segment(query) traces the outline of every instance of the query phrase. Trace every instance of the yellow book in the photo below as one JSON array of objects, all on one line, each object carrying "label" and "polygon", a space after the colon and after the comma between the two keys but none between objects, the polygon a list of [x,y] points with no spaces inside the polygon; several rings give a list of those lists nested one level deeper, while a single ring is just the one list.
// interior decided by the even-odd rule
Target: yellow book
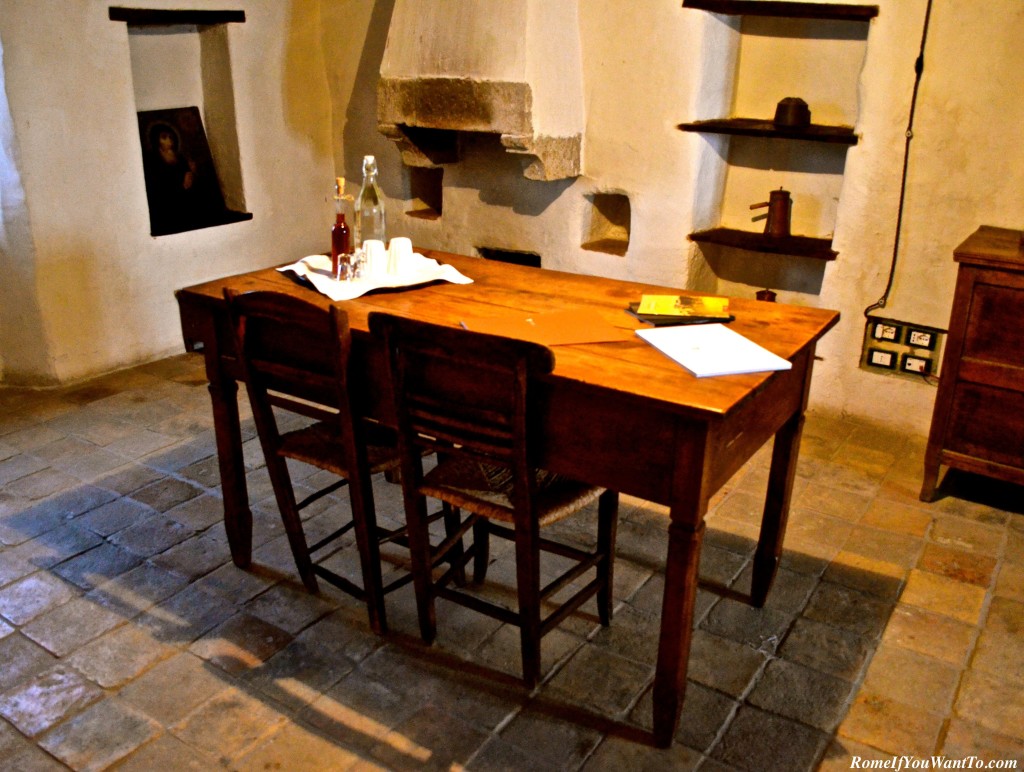
[{"label": "yellow book", "polygon": [[724,320],[730,318],[729,307],[729,299],[724,297],[703,296],[667,295],[651,295],[644,294],[635,312],[640,315],[695,317],[700,317],[709,319],[720,318]]}]

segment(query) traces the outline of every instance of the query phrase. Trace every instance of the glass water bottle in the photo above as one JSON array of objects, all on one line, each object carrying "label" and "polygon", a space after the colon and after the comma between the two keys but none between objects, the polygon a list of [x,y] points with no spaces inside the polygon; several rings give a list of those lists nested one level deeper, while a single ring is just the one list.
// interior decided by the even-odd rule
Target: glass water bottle
[{"label": "glass water bottle", "polygon": [[365,155],[363,161],[363,181],[355,206],[356,246],[361,247],[365,241],[373,239],[381,241],[386,245],[384,200],[377,182],[377,165],[374,155]]}]

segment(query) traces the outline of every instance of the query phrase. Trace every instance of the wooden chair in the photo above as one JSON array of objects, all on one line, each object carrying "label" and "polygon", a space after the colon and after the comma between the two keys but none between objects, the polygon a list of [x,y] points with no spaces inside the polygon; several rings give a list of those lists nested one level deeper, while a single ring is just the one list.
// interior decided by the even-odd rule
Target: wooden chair
[{"label": "wooden chair", "polygon": [[[318,576],[366,603],[371,627],[380,634],[386,630],[384,594],[412,580],[408,572],[387,586],[383,586],[379,543],[403,537],[404,529],[387,530],[377,527],[371,480],[371,475],[399,467],[395,431],[362,419],[361,399],[350,390],[348,374],[351,340],[347,314],[336,306],[325,308],[287,294],[265,291],[240,292],[224,289],[235,335],[235,342],[268,471],[294,559],[304,585],[310,592],[318,592]],[[307,544],[299,511],[347,484],[353,518],[314,545]],[[361,565],[362,587],[315,561],[314,556],[354,529]],[[294,459],[328,471],[341,478],[297,502],[286,460]],[[298,414],[314,421],[301,428],[281,432],[279,416]]]},{"label": "wooden chair", "polygon": [[[538,344],[446,327],[375,312],[369,318],[371,332],[383,341],[388,352],[399,434],[402,480],[420,628],[423,639],[431,643],[436,633],[434,598],[442,597],[520,628],[523,680],[530,688],[539,682],[541,670],[540,639],[588,599],[596,594],[600,622],[608,626],[612,612],[612,582],[618,494],[537,469],[531,391],[535,379],[553,371],[553,351]],[[452,585],[459,576],[455,568],[474,560],[474,584],[483,582],[487,568],[490,535],[511,539],[515,542],[518,607],[516,612]],[[598,498],[598,535],[593,552],[540,537],[540,528],[579,511]],[[426,520],[426,497],[438,499],[470,514],[457,530],[450,531],[437,546],[432,546]],[[572,567],[541,587],[541,551],[571,558]],[[594,578],[542,618],[542,603],[594,568]],[[434,570],[452,548],[461,549],[463,536],[472,528],[473,543],[449,569],[435,578]],[[421,457],[426,450],[438,453],[437,466],[425,474]]]}]

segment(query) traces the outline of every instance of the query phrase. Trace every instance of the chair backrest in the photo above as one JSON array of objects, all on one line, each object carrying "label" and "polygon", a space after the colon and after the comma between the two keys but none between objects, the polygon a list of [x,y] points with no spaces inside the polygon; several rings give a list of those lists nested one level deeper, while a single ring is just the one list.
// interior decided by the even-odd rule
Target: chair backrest
[{"label": "chair backrest", "polygon": [[353,408],[348,379],[348,365],[351,348],[351,337],[346,313],[335,306],[325,308],[281,292],[263,291],[241,292],[225,288],[225,297],[235,336],[235,344],[259,431],[269,431],[275,439],[279,434],[271,407],[278,407],[336,425],[344,436],[351,436]]},{"label": "chair backrest", "polygon": [[376,312],[369,314],[370,331],[386,344],[400,432],[403,441],[412,441],[420,447],[506,465],[514,471],[525,473],[530,454],[529,437],[530,432],[529,385],[532,378],[552,372],[555,358],[551,350],[540,344],[469,331]]}]

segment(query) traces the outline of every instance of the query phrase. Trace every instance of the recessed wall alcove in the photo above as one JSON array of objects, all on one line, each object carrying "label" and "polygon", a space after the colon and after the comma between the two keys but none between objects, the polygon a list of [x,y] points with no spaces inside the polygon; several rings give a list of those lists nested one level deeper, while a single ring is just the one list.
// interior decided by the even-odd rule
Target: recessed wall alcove
[{"label": "recessed wall alcove", "polygon": [[595,193],[587,196],[591,204],[588,227],[581,246],[585,250],[601,252],[621,256],[626,254],[629,244],[631,221],[631,205],[627,195],[616,193]]},{"label": "recessed wall alcove", "polygon": [[139,143],[143,158],[151,236],[161,236],[252,219],[246,209],[239,149],[227,24],[245,22],[245,11],[191,10],[168,10],[109,7],[109,19],[127,24],[135,109],[139,119]]},{"label": "recessed wall alcove", "polygon": [[407,176],[411,200],[405,215],[412,217],[429,220],[436,220],[441,217],[443,210],[443,168],[435,168],[413,167],[405,166],[404,170]]},{"label": "recessed wall alcove", "polygon": [[517,265],[537,268],[541,267],[541,255],[535,252],[519,250],[513,250],[493,247],[479,246],[476,249],[478,254],[485,259]]}]

